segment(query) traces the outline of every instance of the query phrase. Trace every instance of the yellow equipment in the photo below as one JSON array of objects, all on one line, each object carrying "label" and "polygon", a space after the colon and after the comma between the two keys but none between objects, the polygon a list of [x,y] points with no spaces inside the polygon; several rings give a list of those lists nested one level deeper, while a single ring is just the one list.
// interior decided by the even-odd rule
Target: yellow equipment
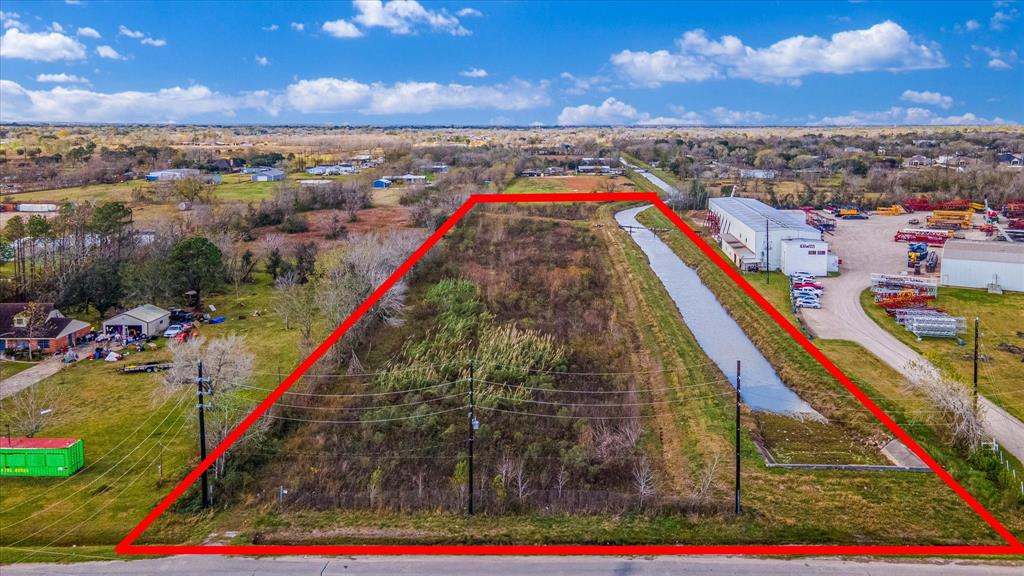
[{"label": "yellow equipment", "polygon": [[899,204],[885,207],[880,207],[875,210],[875,214],[880,215],[888,215],[892,216],[905,214],[906,210]]},{"label": "yellow equipment", "polygon": [[857,215],[861,212],[857,209],[840,209],[837,215],[841,217],[844,216],[850,216]]}]

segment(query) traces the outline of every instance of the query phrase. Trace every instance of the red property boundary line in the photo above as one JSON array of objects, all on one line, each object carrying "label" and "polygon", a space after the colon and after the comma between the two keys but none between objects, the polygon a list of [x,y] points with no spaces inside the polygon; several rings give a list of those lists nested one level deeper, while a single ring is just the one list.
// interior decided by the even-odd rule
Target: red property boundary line
[{"label": "red property boundary line", "polygon": [[[1024,555],[1024,545],[877,405],[760,294],[721,256],[652,192],[613,192],[609,193],[487,194],[472,195],[357,308],[196,467],[114,548],[121,555],[217,554],[270,555],[301,554],[337,555],[400,555],[404,554],[433,555],[706,555],[733,554],[768,555]],[[133,544],[229,447],[291,387],[418,261],[461,219],[477,204],[557,202],[609,202],[613,201],[644,201],[652,203],[792,337],[936,474],[994,530],[1006,541],[1006,545],[939,546],[929,545],[435,545],[243,545],[237,546],[139,545]]]}]

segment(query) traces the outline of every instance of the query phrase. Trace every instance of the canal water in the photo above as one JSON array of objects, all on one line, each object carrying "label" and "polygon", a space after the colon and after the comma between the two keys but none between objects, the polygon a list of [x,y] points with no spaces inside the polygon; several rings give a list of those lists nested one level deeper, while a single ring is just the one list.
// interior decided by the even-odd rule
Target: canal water
[{"label": "canal water", "polygon": [[703,284],[695,271],[690,268],[657,236],[637,221],[636,216],[651,205],[619,211],[615,217],[620,226],[630,226],[632,238],[646,255],[652,269],[664,286],[680,312],[687,326],[709,358],[718,365],[735,388],[736,382],[736,360],[742,363],[741,399],[754,410],[785,414],[804,418],[823,419],[821,415],[785,385],[767,360],[718,301],[714,294]]}]

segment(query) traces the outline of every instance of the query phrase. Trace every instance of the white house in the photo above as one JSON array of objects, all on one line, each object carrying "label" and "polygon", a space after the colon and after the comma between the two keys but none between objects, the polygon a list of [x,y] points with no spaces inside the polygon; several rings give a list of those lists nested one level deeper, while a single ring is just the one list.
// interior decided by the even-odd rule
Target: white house
[{"label": "white house", "polygon": [[940,275],[941,284],[946,286],[976,288],[986,288],[993,285],[1004,291],[1024,292],[1024,243],[984,241],[950,240],[943,246]]},{"label": "white house", "polygon": [[144,335],[151,336],[161,334],[170,324],[170,312],[153,305],[145,304],[114,316],[103,322],[103,333],[118,334],[125,336],[135,336]]},{"label": "white house", "polygon": [[166,170],[153,171],[147,174],[146,180],[151,181],[174,181],[188,179],[198,179],[200,176],[200,171],[196,169],[168,169]]}]

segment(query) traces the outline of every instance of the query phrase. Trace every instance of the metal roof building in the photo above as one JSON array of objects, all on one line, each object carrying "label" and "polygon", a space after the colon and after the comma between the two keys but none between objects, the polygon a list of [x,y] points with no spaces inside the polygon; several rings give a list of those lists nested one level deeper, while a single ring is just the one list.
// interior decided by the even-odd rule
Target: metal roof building
[{"label": "metal roof building", "polygon": [[[799,210],[779,210],[752,198],[725,197],[709,199],[709,210],[719,218],[719,238],[722,248],[739,268],[746,269],[764,266],[766,251],[769,270],[779,270],[782,266],[782,255],[783,241],[797,239],[822,241],[822,232],[806,223],[806,214]],[[827,258],[827,254],[815,255]],[[827,252],[827,247],[823,246],[823,250]]]},{"label": "metal roof building", "polygon": [[984,288],[1024,292],[1024,243],[985,241],[951,240],[944,245],[941,263],[941,285],[959,287]]}]

